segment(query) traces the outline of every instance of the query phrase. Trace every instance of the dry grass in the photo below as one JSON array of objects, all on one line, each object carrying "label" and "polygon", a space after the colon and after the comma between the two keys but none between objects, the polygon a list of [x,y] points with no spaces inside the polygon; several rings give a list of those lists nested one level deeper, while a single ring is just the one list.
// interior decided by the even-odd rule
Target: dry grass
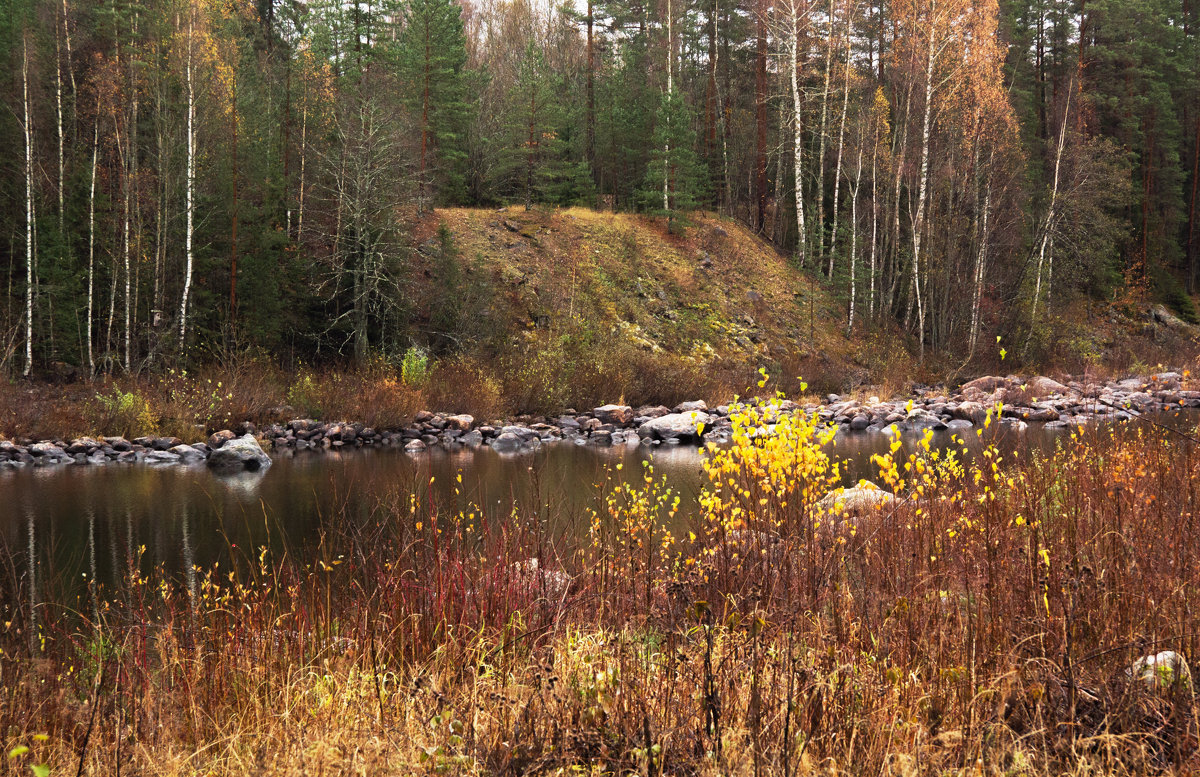
[{"label": "dry grass", "polygon": [[[968,467],[945,453],[879,458],[880,480],[903,497],[893,507],[856,517],[823,513],[815,502],[839,476],[819,446],[822,433],[803,419],[781,423],[777,439],[740,442],[708,459],[710,483],[694,518],[681,524],[674,496],[650,473],[639,486],[607,485],[589,532],[572,540],[548,535],[544,517],[448,510],[400,492],[379,507],[376,522],[330,534],[311,558],[246,557],[231,569],[200,570],[195,583],[139,576],[77,609],[22,609],[0,634],[0,745],[31,747],[20,759],[88,773],[219,774],[952,774],[1184,774],[1197,768],[1197,718],[1191,682],[1150,687],[1126,673],[1136,657],[1168,648],[1196,657],[1200,552],[1193,541],[1200,459],[1196,442],[1148,428],[1096,432],[1053,455],[1008,460],[994,447]],[[11,602],[30,600],[16,575],[2,583]],[[762,421],[752,413],[738,429],[747,433]]]}]

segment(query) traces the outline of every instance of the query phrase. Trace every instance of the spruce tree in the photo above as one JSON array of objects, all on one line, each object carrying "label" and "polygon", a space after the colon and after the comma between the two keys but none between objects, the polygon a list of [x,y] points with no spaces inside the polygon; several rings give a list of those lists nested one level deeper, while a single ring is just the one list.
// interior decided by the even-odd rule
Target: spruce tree
[{"label": "spruce tree", "polygon": [[650,212],[666,216],[673,227],[682,214],[696,208],[704,194],[703,187],[704,175],[700,159],[696,153],[692,111],[681,92],[663,92],[657,111],[650,156],[639,197],[643,205]]},{"label": "spruce tree", "polygon": [[429,206],[435,192],[443,199],[453,201],[462,197],[465,184],[465,138],[468,109],[464,72],[467,55],[460,7],[449,0],[411,0],[404,9],[402,30],[397,43],[398,67],[406,106],[416,119],[420,138],[418,166],[418,208],[423,210]]}]

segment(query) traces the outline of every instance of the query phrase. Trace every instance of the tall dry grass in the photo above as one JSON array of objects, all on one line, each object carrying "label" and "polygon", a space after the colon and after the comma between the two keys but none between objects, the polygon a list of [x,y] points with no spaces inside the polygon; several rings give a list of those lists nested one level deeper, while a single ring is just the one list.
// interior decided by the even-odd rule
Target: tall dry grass
[{"label": "tall dry grass", "polygon": [[[1128,671],[1138,657],[1170,648],[1193,660],[1197,653],[1200,548],[1195,541],[1200,452],[1194,439],[1147,426],[1079,433],[1051,455],[1009,455],[994,445],[969,462],[927,444],[907,458],[894,451],[877,459],[879,482],[898,496],[885,508],[854,512],[818,504],[841,475],[821,444],[826,433],[804,417],[779,419],[770,407],[739,415],[734,445],[707,458],[709,485],[688,519],[675,494],[650,470],[634,485],[606,484],[585,532],[555,534],[544,515],[449,509],[427,493],[397,493],[377,506],[374,522],[345,522],[308,557],[249,554],[232,567],[199,570],[181,580],[131,571],[127,584],[70,608],[24,606],[0,634],[0,726],[4,748],[30,747],[9,766],[48,763],[58,772],[185,774],[952,774],[1184,774],[1198,767],[1196,709],[1191,682],[1179,673],[1148,683]],[[11,602],[29,602],[24,579],[12,572],[3,585]],[[767,421],[779,423],[772,438],[755,433]]]}]

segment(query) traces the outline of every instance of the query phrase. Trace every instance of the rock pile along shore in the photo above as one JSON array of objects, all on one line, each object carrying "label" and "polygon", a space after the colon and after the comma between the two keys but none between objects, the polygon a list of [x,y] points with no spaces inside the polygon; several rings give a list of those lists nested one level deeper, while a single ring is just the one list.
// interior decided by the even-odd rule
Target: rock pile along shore
[{"label": "rock pile along shore", "polygon": [[[271,461],[259,444],[282,450],[318,450],[393,445],[415,455],[431,447],[489,446],[498,452],[516,452],[546,443],[562,441],[582,445],[653,445],[729,441],[732,425],[728,404],[711,408],[704,401],[691,401],[673,407],[604,405],[582,413],[571,410],[555,418],[519,416],[510,423],[479,423],[471,415],[418,412],[409,426],[398,430],[379,430],[355,423],[297,419],[259,429],[250,423],[211,434],[207,441],[188,445],[174,437],[107,437],[15,442],[0,440],[0,469],[69,464],[141,463],[157,465],[206,463],[220,473],[268,468]],[[989,376],[972,380],[951,393],[932,387],[916,387],[912,398],[858,400],[829,395],[819,404],[800,405],[785,399],[776,408],[783,413],[806,412],[846,433],[920,433],[926,430],[966,429],[983,423],[989,412],[1002,403],[999,424],[1020,431],[1032,422],[1058,429],[1100,421],[1127,420],[1141,414],[1184,408],[1200,408],[1200,391],[1184,390],[1179,372],[1164,372],[1149,376],[1101,383],[1072,381],[1063,384],[1045,377]]]}]

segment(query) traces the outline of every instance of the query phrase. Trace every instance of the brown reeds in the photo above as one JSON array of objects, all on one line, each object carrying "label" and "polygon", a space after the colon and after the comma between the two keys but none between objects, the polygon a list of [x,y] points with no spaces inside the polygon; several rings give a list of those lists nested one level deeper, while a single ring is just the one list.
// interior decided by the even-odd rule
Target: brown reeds
[{"label": "brown reeds", "polygon": [[[1089,774],[1186,773],[1197,768],[1197,723],[1192,681],[1181,667],[1148,676],[1131,671],[1137,658],[1167,650],[1196,657],[1200,547],[1195,540],[1200,451],[1192,440],[1147,426],[1077,433],[1052,454],[1006,453],[989,446],[971,462],[929,447],[906,459],[880,457],[880,479],[898,498],[883,508],[851,513],[816,506],[836,478],[835,463],[821,459],[820,431],[805,422],[782,423],[774,442],[752,436],[763,418],[753,410],[732,449],[709,457],[710,488],[690,509],[650,472],[640,484],[606,486],[587,531],[559,534],[535,513],[446,508],[428,493],[400,493],[378,508],[375,521],[325,537],[315,552],[278,558],[253,553],[231,567],[197,570],[193,582],[135,572],[89,616],[48,605],[20,612],[0,633],[0,735],[14,771],[35,763],[87,774],[722,774]],[[12,602],[29,602],[16,573],[4,584]]]}]

